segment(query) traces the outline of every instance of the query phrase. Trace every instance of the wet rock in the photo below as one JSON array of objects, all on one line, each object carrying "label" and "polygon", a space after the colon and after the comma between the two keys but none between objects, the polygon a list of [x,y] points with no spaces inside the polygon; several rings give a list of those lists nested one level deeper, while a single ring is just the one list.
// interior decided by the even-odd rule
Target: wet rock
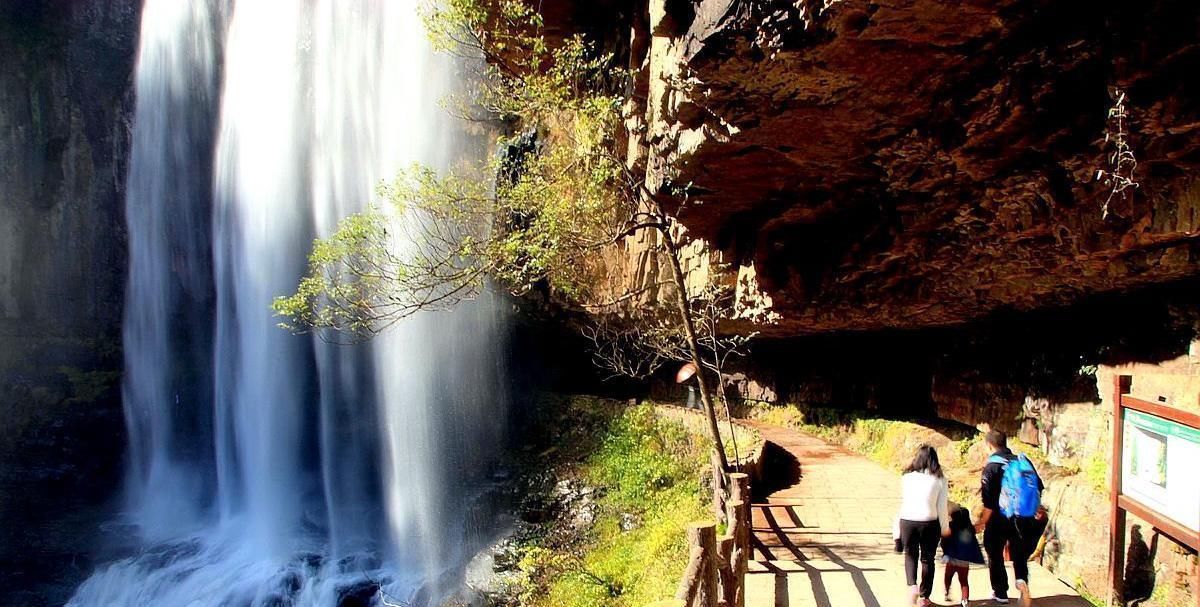
[{"label": "wet rock", "polygon": [[642,522],[639,516],[629,513],[622,513],[620,517],[620,526],[621,530],[626,532],[634,530],[641,526]]},{"label": "wet rock", "polygon": [[340,558],[337,562],[337,566],[339,571],[350,573],[378,570],[382,564],[378,555],[371,552],[357,552]]},{"label": "wet rock", "polygon": [[493,571],[498,572],[506,572],[516,570],[521,557],[519,546],[514,538],[508,537],[495,544],[490,549],[491,562]]},{"label": "wet rock", "polygon": [[315,552],[304,552],[298,554],[294,559],[298,564],[311,570],[317,570],[325,563],[325,555]]},{"label": "wet rock", "polygon": [[303,584],[303,577],[299,572],[293,571],[288,571],[283,573],[269,584],[277,588],[281,596],[288,597],[294,596],[301,588]]},{"label": "wet rock", "polygon": [[563,479],[556,484],[553,494],[563,518],[572,528],[577,530],[590,527],[595,521],[599,508],[594,499],[596,490],[574,479]]},{"label": "wet rock", "polygon": [[335,592],[337,607],[372,607],[375,603],[375,599],[380,591],[380,584],[371,580],[362,580],[338,588]]},{"label": "wet rock", "polygon": [[499,541],[478,553],[467,565],[465,583],[473,596],[469,597],[461,597],[463,604],[500,605],[515,604],[516,584],[520,577],[516,567],[520,557],[518,547],[515,541],[510,537]]}]

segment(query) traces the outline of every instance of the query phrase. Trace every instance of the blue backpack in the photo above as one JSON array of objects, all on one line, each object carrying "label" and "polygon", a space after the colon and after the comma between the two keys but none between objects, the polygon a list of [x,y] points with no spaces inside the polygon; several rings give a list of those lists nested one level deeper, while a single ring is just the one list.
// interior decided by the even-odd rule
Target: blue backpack
[{"label": "blue backpack", "polygon": [[1022,517],[1034,517],[1040,505],[1039,477],[1030,460],[1023,454],[1011,460],[999,455],[993,455],[988,462],[1001,464],[1003,468],[999,498],[999,505],[1001,513],[1005,518]]}]

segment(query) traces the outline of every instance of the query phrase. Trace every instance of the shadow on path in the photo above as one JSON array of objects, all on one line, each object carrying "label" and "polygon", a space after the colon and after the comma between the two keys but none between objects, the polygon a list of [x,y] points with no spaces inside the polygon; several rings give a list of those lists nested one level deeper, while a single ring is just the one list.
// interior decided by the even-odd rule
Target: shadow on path
[{"label": "shadow on path", "polygon": [[790,451],[771,441],[765,441],[763,449],[763,461],[764,479],[751,487],[752,501],[761,501],[766,499],[769,495],[778,491],[798,484],[802,478],[800,461]]}]

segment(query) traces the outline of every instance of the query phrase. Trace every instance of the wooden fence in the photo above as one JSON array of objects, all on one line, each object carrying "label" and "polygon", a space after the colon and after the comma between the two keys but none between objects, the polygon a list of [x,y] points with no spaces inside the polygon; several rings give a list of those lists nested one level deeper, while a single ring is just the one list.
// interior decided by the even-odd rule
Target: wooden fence
[{"label": "wooden fence", "polygon": [[648,607],[745,607],[744,584],[749,563],[751,534],[749,476],[743,473],[728,474],[729,486],[729,498],[725,499],[721,483],[714,482],[714,502],[723,504],[724,517],[727,522],[726,533],[717,537],[717,522],[704,521],[690,524],[687,531],[689,550],[689,560],[675,598],[654,603]]}]

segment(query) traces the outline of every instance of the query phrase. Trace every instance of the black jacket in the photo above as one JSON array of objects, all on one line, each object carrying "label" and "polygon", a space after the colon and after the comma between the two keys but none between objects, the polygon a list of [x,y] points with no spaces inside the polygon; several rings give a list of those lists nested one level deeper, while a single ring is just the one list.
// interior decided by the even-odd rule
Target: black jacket
[{"label": "black jacket", "polygon": [[[981,479],[981,494],[983,506],[988,509],[998,513],[999,509],[999,498],[1001,489],[1004,465],[989,461],[983,469]],[[1016,455],[1007,447],[997,451],[992,455],[998,455],[1009,461],[1016,459]],[[1039,474],[1038,484],[1040,492],[1045,489]],[[998,518],[995,514],[992,518]]]}]

